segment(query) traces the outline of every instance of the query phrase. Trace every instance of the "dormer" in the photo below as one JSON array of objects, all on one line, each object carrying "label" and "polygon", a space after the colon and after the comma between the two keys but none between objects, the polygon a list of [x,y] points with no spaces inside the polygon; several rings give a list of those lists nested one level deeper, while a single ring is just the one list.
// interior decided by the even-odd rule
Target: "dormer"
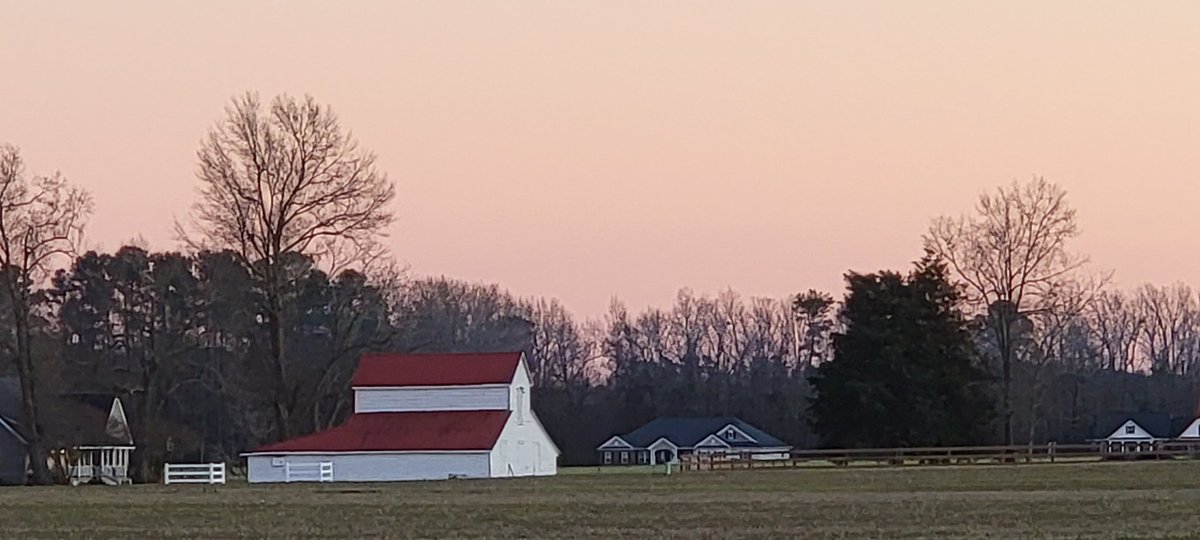
[{"label": "dormer", "polygon": [[757,440],[735,425],[730,423],[719,430],[714,434],[727,444],[731,445],[741,443],[757,443]]},{"label": "dormer", "polygon": [[511,410],[520,424],[529,418],[530,380],[523,353],[434,354],[371,354],[363,357],[351,383],[355,396],[355,413],[485,410]]}]

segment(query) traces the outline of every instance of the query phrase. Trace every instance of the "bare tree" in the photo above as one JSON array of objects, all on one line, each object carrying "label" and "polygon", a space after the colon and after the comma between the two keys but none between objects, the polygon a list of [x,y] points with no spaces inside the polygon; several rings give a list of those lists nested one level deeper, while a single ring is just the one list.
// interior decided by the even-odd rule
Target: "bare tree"
[{"label": "bare tree", "polygon": [[1166,287],[1143,286],[1137,292],[1137,304],[1141,322],[1142,340],[1150,371],[1158,373],[1173,373],[1179,375],[1193,375],[1200,352],[1200,306],[1191,288],[1181,283]]},{"label": "bare tree", "polygon": [[575,389],[586,386],[592,379],[597,353],[595,345],[562,304],[555,300],[538,299],[529,302],[526,308],[534,325],[534,332],[530,362],[535,386],[564,388],[573,399]]},{"label": "bare tree", "polygon": [[1051,383],[1048,378],[1057,372],[1079,373],[1093,363],[1090,338],[1084,315],[1096,302],[1106,282],[1102,279],[1080,279],[1064,282],[1043,296],[1038,310],[1032,313],[1028,322],[1026,335],[1021,338],[1028,350],[1024,359],[1028,365],[1028,408],[1029,420],[1027,437],[1029,444],[1033,443],[1046,397],[1046,392]]},{"label": "bare tree", "polygon": [[1067,243],[1078,234],[1075,210],[1068,204],[1066,190],[1039,177],[1027,183],[1015,183],[979,197],[975,214],[956,218],[942,217],[935,220],[925,238],[926,249],[947,261],[954,272],[967,286],[968,298],[981,313],[986,313],[989,328],[995,335],[1001,365],[1002,411],[1005,444],[1012,444],[1013,438],[1011,387],[1015,337],[1012,324],[1045,308],[1044,302],[1071,274],[1085,264],[1085,258],[1070,251]]},{"label": "bare tree", "polygon": [[283,312],[294,283],[286,264],[290,255],[304,255],[339,268],[347,267],[345,257],[356,252],[377,256],[376,241],[394,218],[390,206],[395,194],[393,183],[375,167],[375,155],[359,149],[357,141],[342,129],[334,112],[308,96],[302,100],[279,95],[265,109],[255,94],[245,94],[226,108],[226,117],[211,130],[198,151],[200,198],[193,208],[196,237],[189,237],[183,227],[178,227],[181,237],[194,248],[230,249],[250,271],[264,297],[263,316],[268,329],[270,355],[266,360],[271,377],[278,437],[291,436],[291,416],[295,398],[285,361]]},{"label": "bare tree", "polygon": [[9,352],[15,361],[20,382],[26,423],[23,427],[36,484],[46,484],[51,482],[40,424],[37,371],[34,364],[31,342],[35,288],[49,277],[54,259],[72,254],[81,239],[84,225],[92,209],[92,200],[86,191],[71,184],[61,175],[27,177],[18,148],[10,145],[0,145],[0,270],[12,325]]},{"label": "bare tree", "polygon": [[1142,330],[1143,321],[1135,303],[1126,293],[1117,292],[1102,292],[1096,302],[1090,307],[1088,315],[1089,323],[1100,357],[1101,367],[1110,371],[1118,371],[1131,372],[1143,366],[1137,365],[1137,343]]}]

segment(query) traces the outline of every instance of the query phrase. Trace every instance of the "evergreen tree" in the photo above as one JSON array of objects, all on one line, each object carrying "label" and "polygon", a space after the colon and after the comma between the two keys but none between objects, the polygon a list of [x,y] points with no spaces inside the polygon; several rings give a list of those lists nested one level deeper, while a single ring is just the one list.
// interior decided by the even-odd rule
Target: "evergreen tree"
[{"label": "evergreen tree", "polygon": [[965,318],[959,309],[960,297],[942,261],[926,256],[908,276],[893,272],[847,275],[848,293],[841,314],[845,330],[833,336],[834,360],[820,365],[811,380],[815,390],[811,413],[813,426],[827,444],[836,447],[902,447],[976,444],[981,442],[992,416],[986,373],[979,367]]}]

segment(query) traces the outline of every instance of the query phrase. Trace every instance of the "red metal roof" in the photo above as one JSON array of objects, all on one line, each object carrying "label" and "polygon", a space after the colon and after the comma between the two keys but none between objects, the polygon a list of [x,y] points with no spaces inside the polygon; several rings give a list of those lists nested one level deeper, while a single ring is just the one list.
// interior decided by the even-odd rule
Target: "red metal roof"
[{"label": "red metal roof", "polygon": [[507,410],[490,411],[454,411],[375,413],[353,414],[345,424],[322,432],[261,447],[248,453],[333,452],[396,451],[457,451],[490,450],[495,444],[510,414]]},{"label": "red metal roof", "polygon": [[448,386],[494,384],[506,384],[512,381],[521,356],[520,352],[502,353],[430,354],[370,354],[362,356],[357,370],[351,382],[351,387],[392,386]]}]

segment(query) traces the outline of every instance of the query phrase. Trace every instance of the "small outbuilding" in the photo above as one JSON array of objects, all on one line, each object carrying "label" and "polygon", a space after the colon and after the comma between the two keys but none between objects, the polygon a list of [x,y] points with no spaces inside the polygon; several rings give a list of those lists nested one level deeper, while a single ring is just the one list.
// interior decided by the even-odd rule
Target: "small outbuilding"
[{"label": "small outbuilding", "polygon": [[476,354],[373,354],[362,357],[351,383],[354,399],[354,412],[344,424],[318,433],[264,446],[244,454],[248,460],[248,480],[252,483],[312,481],[358,482],[544,476],[556,474],[559,451],[530,406],[531,382],[523,352]]},{"label": "small outbuilding", "polygon": [[1113,454],[1133,454],[1157,451],[1166,442],[1171,440],[1180,427],[1180,420],[1162,412],[1135,412],[1131,413],[1111,413],[1103,415],[1096,421],[1093,433],[1093,440],[1103,443],[1103,452]]},{"label": "small outbuilding", "polygon": [[69,454],[71,458],[68,480],[71,485],[87,484],[96,481],[109,485],[131,484],[130,469],[132,453],[135,449],[132,433],[121,402],[119,398],[114,398],[103,431],[99,433],[93,432],[89,434],[85,444],[80,444],[72,448]]}]

